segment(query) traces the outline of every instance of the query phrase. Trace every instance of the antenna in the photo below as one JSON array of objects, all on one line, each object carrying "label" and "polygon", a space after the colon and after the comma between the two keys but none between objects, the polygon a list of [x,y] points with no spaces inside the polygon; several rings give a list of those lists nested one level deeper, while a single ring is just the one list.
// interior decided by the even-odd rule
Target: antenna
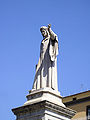
[{"label": "antenna", "polygon": [[83,92],[84,88],[84,84],[81,84],[80,87],[80,92]]}]

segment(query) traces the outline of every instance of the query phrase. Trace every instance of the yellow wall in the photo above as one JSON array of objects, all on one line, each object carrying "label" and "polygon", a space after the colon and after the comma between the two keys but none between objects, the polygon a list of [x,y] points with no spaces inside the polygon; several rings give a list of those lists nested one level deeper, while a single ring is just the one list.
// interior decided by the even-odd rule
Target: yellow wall
[{"label": "yellow wall", "polygon": [[63,98],[63,102],[66,103],[64,102],[69,102],[73,100],[73,98],[75,98],[76,96],[77,100],[80,99],[85,98],[90,96],[90,91],[88,91],[86,92],[77,94],[69,96]]},{"label": "yellow wall", "polygon": [[76,115],[74,116],[72,120],[78,118],[82,118],[86,117],[86,108],[89,104],[90,106],[90,101],[88,102],[86,102],[73,105],[71,106],[67,106],[70,108],[76,111],[77,111]]},{"label": "yellow wall", "polygon": [[[70,104],[72,105],[68,104],[70,105],[66,106],[76,111],[77,112],[76,115],[71,119],[73,120],[78,118],[78,120],[87,120],[83,118],[86,118],[86,109],[89,104],[90,106],[90,101],[85,102],[84,100],[83,102],[79,103],[78,102],[75,104]],[[89,97],[90,95],[90,91],[86,91],[86,92],[81,93],[69,96],[63,98],[63,103],[65,103],[73,101],[73,98],[77,98],[75,99],[77,100]]]}]

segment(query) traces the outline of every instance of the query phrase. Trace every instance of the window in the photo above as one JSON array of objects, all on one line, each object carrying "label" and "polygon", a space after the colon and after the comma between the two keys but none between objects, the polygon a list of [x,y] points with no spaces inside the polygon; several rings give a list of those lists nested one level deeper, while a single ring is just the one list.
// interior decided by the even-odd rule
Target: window
[{"label": "window", "polygon": [[87,106],[87,120],[90,120],[90,106]]},{"label": "window", "polygon": [[73,100],[74,101],[78,98],[74,97]]}]

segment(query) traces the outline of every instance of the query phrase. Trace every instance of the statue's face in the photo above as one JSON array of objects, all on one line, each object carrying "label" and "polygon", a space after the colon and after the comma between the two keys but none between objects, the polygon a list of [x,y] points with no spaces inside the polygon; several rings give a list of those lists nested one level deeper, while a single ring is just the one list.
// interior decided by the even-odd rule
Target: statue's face
[{"label": "statue's face", "polygon": [[44,29],[41,31],[41,33],[43,37],[47,37],[48,35],[47,31]]}]

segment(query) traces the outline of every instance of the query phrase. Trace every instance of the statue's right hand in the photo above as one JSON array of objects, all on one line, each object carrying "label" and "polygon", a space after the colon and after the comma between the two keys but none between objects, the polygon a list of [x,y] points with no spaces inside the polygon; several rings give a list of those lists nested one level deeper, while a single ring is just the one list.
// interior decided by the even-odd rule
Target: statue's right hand
[{"label": "statue's right hand", "polygon": [[48,28],[51,28],[51,24],[48,24]]}]

